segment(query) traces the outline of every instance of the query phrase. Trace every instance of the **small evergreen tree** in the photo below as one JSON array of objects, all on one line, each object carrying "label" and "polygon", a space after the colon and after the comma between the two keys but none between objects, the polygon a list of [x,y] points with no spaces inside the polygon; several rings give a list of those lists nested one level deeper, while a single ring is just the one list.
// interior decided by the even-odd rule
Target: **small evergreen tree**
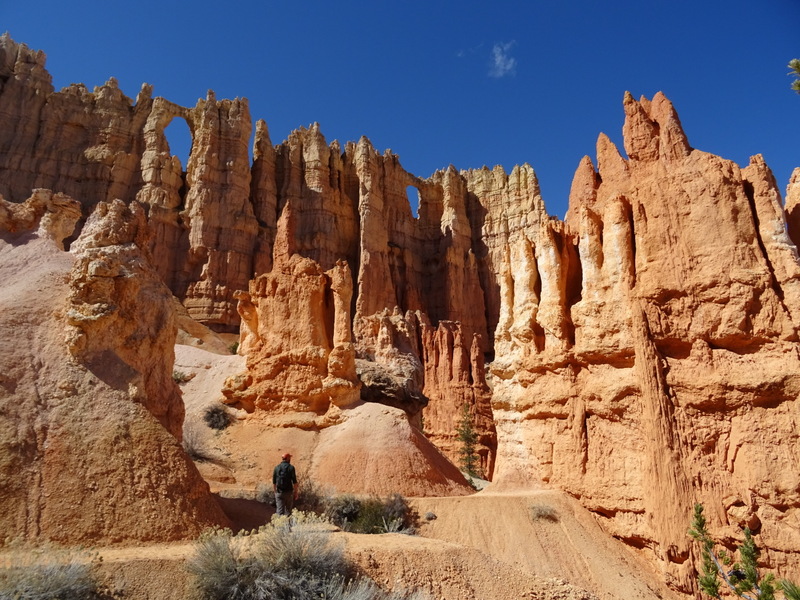
[{"label": "small evergreen tree", "polygon": [[480,477],[478,469],[478,456],[475,449],[478,441],[478,435],[474,427],[468,404],[466,402],[462,407],[461,417],[456,428],[457,438],[460,442],[459,455],[459,463],[463,471],[467,473],[470,477]]},{"label": "small evergreen tree", "polygon": [[738,549],[740,561],[734,562],[732,557],[723,550],[716,551],[714,542],[707,530],[702,504],[695,504],[689,535],[701,544],[702,571],[698,576],[698,583],[702,591],[713,598],[721,599],[720,585],[725,583],[736,596],[749,600],[774,600],[776,589],[782,590],[786,600],[800,600],[800,587],[789,581],[781,580],[776,587],[774,575],[769,573],[762,577],[759,573],[757,563],[759,553],[749,528],[744,529],[745,540]]}]

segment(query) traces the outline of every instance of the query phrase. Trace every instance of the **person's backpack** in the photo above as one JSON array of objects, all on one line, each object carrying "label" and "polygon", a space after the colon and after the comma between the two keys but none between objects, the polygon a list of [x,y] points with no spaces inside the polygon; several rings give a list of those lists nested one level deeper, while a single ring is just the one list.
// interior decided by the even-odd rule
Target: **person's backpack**
[{"label": "person's backpack", "polygon": [[293,487],[293,483],[291,475],[291,465],[288,463],[281,463],[278,467],[276,479],[276,486],[279,491],[283,491],[285,492],[292,491]]}]

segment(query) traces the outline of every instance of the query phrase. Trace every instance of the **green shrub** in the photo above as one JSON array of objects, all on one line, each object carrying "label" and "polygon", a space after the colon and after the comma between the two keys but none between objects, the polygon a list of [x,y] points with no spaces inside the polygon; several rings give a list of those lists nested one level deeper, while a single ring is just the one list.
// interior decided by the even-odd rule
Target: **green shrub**
[{"label": "green shrub", "polygon": [[418,516],[408,503],[405,497],[398,493],[394,493],[386,498],[384,502],[384,517],[389,521],[396,521],[402,526],[401,529],[408,530],[414,530],[418,524]]},{"label": "green shrub", "polygon": [[417,523],[417,515],[411,508],[404,497],[399,494],[393,494],[384,499],[374,497],[359,499],[352,495],[344,495],[331,498],[327,500],[325,512],[332,522],[343,529],[357,533],[366,533],[371,534],[393,532],[406,532],[411,533],[415,530]]},{"label": "green shrub", "polygon": [[476,487],[471,478],[481,478],[479,463],[480,460],[476,450],[476,446],[479,440],[479,435],[475,428],[469,405],[465,403],[462,407],[461,416],[456,428],[456,436],[460,446],[458,450],[459,459],[459,463],[463,471],[469,479],[471,486]]},{"label": "green shrub", "polygon": [[232,355],[236,355],[238,353],[239,341],[232,343],[228,348],[230,352]]},{"label": "green shrub", "polygon": [[353,495],[347,494],[328,498],[325,504],[325,513],[333,523],[343,529],[348,530],[351,523],[355,521],[358,517],[361,509],[361,501]]},{"label": "green shrub", "polygon": [[329,595],[323,596],[328,600],[429,600],[430,596],[420,591],[408,592],[404,590],[400,590],[393,592],[386,592],[379,587],[371,580],[362,578],[357,580],[351,581],[330,590]]},{"label": "green shrub", "polygon": [[330,588],[343,587],[346,575],[346,565],[342,548],[331,544],[327,534],[306,529],[291,530],[287,527],[264,526],[255,536],[233,536],[229,530],[213,530],[202,535],[186,567],[193,578],[193,586],[198,598],[205,600],[240,600],[263,599],[288,600],[332,597],[324,594]]},{"label": "green shrub", "polygon": [[321,488],[311,479],[303,478],[298,483],[299,488],[296,506],[300,507],[305,510],[317,513],[324,513],[327,499],[325,494]]},{"label": "green shrub", "polygon": [[92,573],[92,566],[89,557],[78,555],[64,551],[47,551],[41,558],[29,553],[23,565],[0,570],[0,598],[18,600],[93,600],[107,597],[100,588]]},{"label": "green shrub", "polygon": [[385,517],[384,504],[379,498],[371,497],[361,501],[358,514],[352,524],[351,531],[358,533],[375,534],[387,532],[384,529]]},{"label": "green shrub", "polygon": [[187,455],[194,461],[199,462],[213,462],[215,458],[214,453],[207,448],[203,441],[202,437],[197,430],[192,427],[185,427],[183,431],[182,442],[182,446]]},{"label": "green shrub", "polygon": [[193,578],[193,585],[198,597],[204,600],[247,599],[254,586],[258,573],[258,569],[253,558],[243,556],[241,540],[233,536],[230,530],[213,530],[203,533],[195,546],[195,554],[186,562],[186,569]]},{"label": "green shrub", "polygon": [[173,380],[178,384],[186,383],[192,379],[194,375],[192,374],[188,374],[182,371],[174,370],[172,376]]},{"label": "green shrub", "polygon": [[331,545],[329,533],[304,527],[288,527],[275,526],[262,528],[256,551],[256,555],[261,563],[276,571],[305,572],[309,577],[324,578],[329,574],[344,576],[347,570],[342,546]]},{"label": "green shrub", "polygon": [[777,591],[782,591],[784,600],[800,600],[800,586],[788,580],[783,579],[778,581],[773,573],[764,573],[759,570],[759,549],[748,526],[743,529],[744,540],[738,547],[738,561],[736,555],[723,548],[717,549],[716,543],[708,531],[703,504],[695,504],[688,535],[698,542],[700,548],[701,570],[697,578],[700,589],[712,598],[727,598],[732,595],[746,599],[775,600]]},{"label": "green shrub", "polygon": [[265,526],[250,535],[235,536],[228,530],[212,530],[203,534],[196,545],[194,555],[187,562],[187,569],[192,577],[196,597],[201,600],[424,600],[426,596],[419,592],[385,592],[369,579],[350,579],[352,570],[345,560],[342,546],[332,544],[329,533],[313,529],[321,522],[320,518],[306,513],[298,513],[297,518],[280,517],[275,524]]},{"label": "green shrub", "polygon": [[276,505],[274,490],[272,484],[261,483],[256,484],[255,499],[264,504],[268,504],[272,506]]},{"label": "green shrub", "polygon": [[227,410],[226,408],[220,405],[212,405],[207,408],[204,414],[204,422],[211,428],[217,430],[224,430],[231,424],[232,420],[231,414]]}]

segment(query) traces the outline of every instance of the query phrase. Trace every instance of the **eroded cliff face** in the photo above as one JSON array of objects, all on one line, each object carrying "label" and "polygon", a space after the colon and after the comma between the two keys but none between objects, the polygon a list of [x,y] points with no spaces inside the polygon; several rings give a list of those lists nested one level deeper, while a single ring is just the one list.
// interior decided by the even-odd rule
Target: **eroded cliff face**
[{"label": "eroded cliff face", "polygon": [[361,383],[356,374],[355,349],[352,341],[350,313],[352,279],[347,264],[342,261],[326,273],[311,259],[295,254],[288,260],[277,265],[272,271],[253,280],[249,292],[238,292],[239,311],[242,316],[243,326],[239,351],[247,357],[247,372],[230,379],[224,391],[227,403],[253,412],[256,408],[274,413],[313,413],[322,416],[332,407],[342,408],[352,406],[359,400]]},{"label": "eroded cliff face", "polygon": [[[362,377],[376,384],[365,386],[365,394],[403,408],[416,421],[426,403],[424,355],[422,323],[457,322],[464,345],[442,359],[450,362],[461,353],[472,353],[475,334],[480,341],[480,352],[489,352],[498,302],[493,286],[492,260],[480,234],[487,212],[481,202],[513,205],[521,195],[526,200],[515,209],[520,216],[534,197],[544,215],[532,170],[528,166],[509,178],[500,170],[462,174],[451,168],[424,181],[404,171],[396,155],[377,152],[366,138],[341,148],[337,141],[328,145],[317,125],[294,132],[286,142],[273,147],[265,123],[256,123],[252,167],[246,153],[252,126],[246,100],[217,100],[211,92],[193,108],[184,108],[156,96],[146,84],[134,102],[122,94],[113,80],[91,92],[79,84],[54,92],[41,54],[2,37],[0,114],[11,126],[0,133],[0,192],[14,202],[27,198],[31,186],[46,186],[80,199],[84,221],[99,201],[136,200],[143,205],[152,234],[148,247],[156,270],[192,317],[217,330],[234,331],[240,328],[237,291],[247,291],[253,278],[282,272],[294,254],[312,260],[325,272],[344,260],[352,276],[351,331]],[[187,120],[193,140],[186,172],[170,151],[163,131],[176,118]],[[494,452],[488,398],[476,401],[468,393],[479,429],[488,444],[482,451],[492,465]],[[451,418],[432,416],[425,426],[432,436],[453,437]],[[441,369],[435,386],[427,383],[431,403],[455,404],[443,397],[448,384]],[[419,218],[412,215],[406,190],[420,194]],[[457,385],[466,373],[457,372],[447,376]],[[506,216],[499,218],[496,227],[507,229]]]},{"label": "eroded cliff face", "polygon": [[40,188],[23,204],[12,204],[0,199],[0,272],[4,283],[0,298],[0,338],[5,349],[0,358],[0,521],[5,541],[39,542],[50,540],[65,544],[87,544],[176,540],[197,535],[204,527],[229,523],[193,464],[180,447],[184,407],[171,373],[176,329],[170,297],[146,257],[147,228],[142,206],[100,202],[69,252],[62,247],[81,215],[79,202]]},{"label": "eroded cliff face", "polygon": [[[0,192],[19,202],[37,185],[81,198],[84,221],[98,202],[139,200],[153,235],[146,244],[158,274],[194,318],[218,330],[239,331],[249,369],[226,384],[226,401],[294,427],[323,431],[313,446],[320,476],[355,467],[338,450],[334,427],[348,432],[364,458],[371,417],[411,447],[420,446],[419,427],[449,457],[456,461],[455,424],[466,403],[479,435],[481,466],[497,488],[552,486],[566,490],[598,515],[606,529],[659,564],[673,588],[690,591],[692,556],[685,530],[693,502],[704,502],[716,532],[734,539],[741,524],[757,530],[767,561],[787,574],[798,573],[798,472],[796,410],[800,389],[797,328],[800,317],[800,270],[796,248],[800,175],[793,174],[784,211],[774,177],[758,155],[745,167],[691,148],[671,103],[659,93],[650,101],[625,95],[624,156],[604,134],[598,138],[596,165],[586,156],[575,174],[566,221],[548,216],[531,166],[458,171],[453,166],[424,180],[405,171],[392,152],[379,153],[365,137],[353,144],[328,143],[315,123],[273,146],[265,122],[256,122],[252,166],[246,152],[252,127],[246,100],[217,100],[211,92],[193,108],[179,107],[142,89],[134,104],[111,81],[91,92],[78,85],[54,92],[41,54],[0,38],[0,114],[9,127],[0,132]],[[186,172],[170,153],[163,130],[175,117],[187,120],[194,140]],[[418,217],[409,208],[408,191],[419,196]],[[450,475],[436,484],[442,490],[459,488]],[[418,470],[415,489],[423,490],[427,475]],[[403,410],[382,412],[375,401]],[[169,411],[158,417],[169,428]]]},{"label": "eroded cliff face", "polygon": [[[497,481],[508,485],[544,481],[565,489],[598,514],[612,534],[656,554],[671,585],[688,592],[693,582],[689,542],[683,526],[694,502],[704,502],[726,534],[735,539],[738,526],[764,527],[761,540],[773,565],[796,568],[798,489],[796,410],[800,379],[797,339],[797,250],[788,236],[775,180],[759,155],[743,170],[732,162],[691,148],[670,102],[659,93],[650,101],[625,95],[625,159],[604,134],[597,143],[597,168],[585,157],[575,175],[567,218],[567,235],[554,231],[535,246],[534,255],[551,254],[551,265],[561,265],[561,289],[577,289],[553,304],[562,308],[542,317],[546,285],[537,299],[528,269],[510,272],[514,294],[505,293],[502,313],[510,320],[511,344],[503,351],[498,326],[493,403],[499,441]],[[534,322],[545,331],[541,345],[517,343],[512,331]],[[516,306],[520,288],[539,302],[534,317]],[[571,277],[563,264],[577,260],[581,270]],[[540,277],[549,268],[538,262]]]}]

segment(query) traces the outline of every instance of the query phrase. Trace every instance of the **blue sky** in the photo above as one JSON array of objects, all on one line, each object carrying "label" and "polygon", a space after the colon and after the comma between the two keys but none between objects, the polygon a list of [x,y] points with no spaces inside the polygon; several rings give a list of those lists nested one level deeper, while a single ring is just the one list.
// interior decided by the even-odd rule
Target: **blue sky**
[{"label": "blue sky", "polygon": [[790,90],[787,62],[800,55],[800,0],[587,1],[372,1],[302,2],[298,1],[180,2],[142,0],[137,2],[40,0],[33,4],[3,0],[0,4],[0,26],[16,40],[45,51],[56,88],[79,81],[92,88],[114,75],[127,95],[135,97],[143,81],[155,85],[154,93],[189,107],[213,88],[218,97],[248,97],[252,116],[267,121],[274,144],[284,140],[292,129],[317,121],[328,140],[348,141],[367,135],[378,149],[392,148],[408,171],[423,177],[451,164],[460,169],[529,162],[538,174],[548,212],[563,218],[572,176],[582,155],[594,156],[596,137],[602,130],[621,146],[622,98],[625,91],[650,97],[661,89],[675,104],[692,146],[746,164],[751,154],[763,153],[783,192],[793,167],[800,166],[800,96]]}]

